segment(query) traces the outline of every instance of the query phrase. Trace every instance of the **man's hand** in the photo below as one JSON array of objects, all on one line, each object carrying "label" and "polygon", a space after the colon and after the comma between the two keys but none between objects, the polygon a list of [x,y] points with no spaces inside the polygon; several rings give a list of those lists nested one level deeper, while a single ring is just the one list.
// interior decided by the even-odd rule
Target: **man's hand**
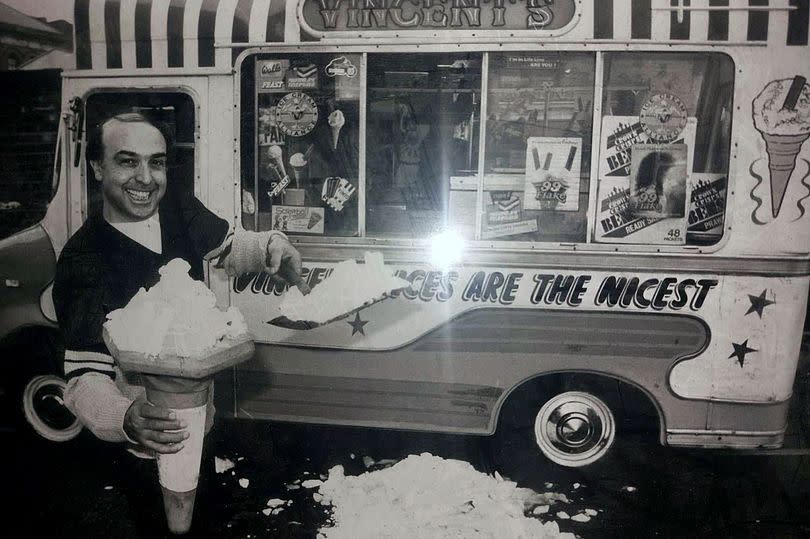
[{"label": "man's hand", "polygon": [[183,448],[182,441],[188,438],[189,433],[183,430],[187,426],[185,420],[177,420],[173,412],[166,408],[154,406],[143,400],[137,400],[128,408],[124,421],[124,430],[129,437],[140,444],[159,453],[166,454],[176,453]]},{"label": "man's hand", "polygon": [[309,291],[309,286],[301,279],[302,267],[302,262],[300,253],[289,242],[283,235],[273,235],[267,246],[267,260],[268,272],[272,275],[282,279],[291,285],[298,286],[302,293],[307,294]]}]

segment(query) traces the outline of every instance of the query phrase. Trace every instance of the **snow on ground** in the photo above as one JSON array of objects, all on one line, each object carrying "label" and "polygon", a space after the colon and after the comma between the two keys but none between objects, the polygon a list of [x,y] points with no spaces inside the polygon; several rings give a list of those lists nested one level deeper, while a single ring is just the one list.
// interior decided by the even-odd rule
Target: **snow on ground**
[{"label": "snow on ground", "polygon": [[328,539],[373,539],[512,538],[574,538],[574,534],[561,532],[556,522],[544,522],[524,515],[535,506],[552,504],[557,501],[568,501],[564,495],[555,493],[540,494],[507,481],[478,472],[467,462],[445,459],[424,453],[410,456],[388,468],[353,476],[345,476],[343,466],[330,468],[328,479],[319,488],[323,504],[332,506],[332,527],[322,527],[318,536]]}]

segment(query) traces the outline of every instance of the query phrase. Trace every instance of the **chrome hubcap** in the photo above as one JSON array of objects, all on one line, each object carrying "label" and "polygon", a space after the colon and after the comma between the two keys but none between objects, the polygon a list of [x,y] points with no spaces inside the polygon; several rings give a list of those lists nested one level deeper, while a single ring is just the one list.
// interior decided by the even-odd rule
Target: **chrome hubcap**
[{"label": "chrome hubcap", "polygon": [[612,412],[602,400],[590,394],[582,392],[566,392],[554,397],[541,407],[535,421],[535,435],[537,443],[541,450],[549,459],[558,464],[571,467],[583,466],[594,462],[606,454],[615,439],[615,424]]}]

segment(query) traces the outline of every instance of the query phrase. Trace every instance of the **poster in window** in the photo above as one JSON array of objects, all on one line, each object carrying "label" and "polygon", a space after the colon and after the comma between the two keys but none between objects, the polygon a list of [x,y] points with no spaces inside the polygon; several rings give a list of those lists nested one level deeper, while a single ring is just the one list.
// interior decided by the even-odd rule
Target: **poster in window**
[{"label": "poster in window", "polygon": [[523,205],[525,210],[568,211],[577,211],[579,206],[581,147],[581,139],[569,137],[529,137],[527,141],[525,175],[524,201]]},{"label": "poster in window", "polygon": [[[633,145],[650,143],[654,142],[649,137],[637,116],[603,116],[599,158],[599,178],[628,177],[630,173]],[[688,160],[690,172],[694,149],[697,121],[695,117],[689,117],[680,137],[671,143],[682,144],[688,145]]]},{"label": "poster in window", "polygon": [[598,242],[661,245],[683,245],[686,241],[686,210],[690,192],[689,176],[687,172],[688,152],[685,144],[636,144],[631,147],[632,160],[629,177],[601,178],[599,184],[595,233]]},{"label": "poster in window", "polygon": [[632,147],[632,155],[630,185],[630,210],[634,216],[660,219],[673,218],[682,218],[686,215],[687,167],[687,147],[683,144],[637,144]]},{"label": "poster in window", "polygon": [[594,234],[597,242],[612,243],[661,245],[685,245],[686,227],[685,217],[675,218],[664,218],[636,215],[633,210],[629,180],[625,178],[608,178],[600,180],[597,205],[597,215]]},{"label": "poster in window", "polygon": [[727,174],[709,173],[692,173],[690,178],[691,188],[690,203],[688,207],[688,227],[687,232],[689,241],[704,242],[716,241],[722,236],[726,202]]},{"label": "poster in window", "polygon": [[277,204],[272,206],[272,230],[276,230],[293,233],[316,234],[324,234],[324,208],[320,207],[287,206]]}]

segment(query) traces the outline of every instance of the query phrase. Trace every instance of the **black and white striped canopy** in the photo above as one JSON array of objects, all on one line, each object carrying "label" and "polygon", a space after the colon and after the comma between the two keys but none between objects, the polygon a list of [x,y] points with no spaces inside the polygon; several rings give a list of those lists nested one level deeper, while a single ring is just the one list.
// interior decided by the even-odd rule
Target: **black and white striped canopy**
[{"label": "black and white striped canopy", "polygon": [[[285,37],[285,7],[296,0],[75,0],[76,69],[112,69],[220,67],[229,68],[236,54],[227,47],[215,47],[215,43],[264,43],[283,42]],[[711,42],[720,45],[764,42],[784,46],[807,46],[810,15],[810,0],[590,0],[579,3],[582,18],[569,37],[585,40],[676,42]],[[492,0],[480,0],[483,6]]]},{"label": "black and white striped canopy", "polygon": [[228,67],[232,65],[232,51],[227,49],[215,49],[215,43],[280,42],[284,40],[285,0],[75,0],[74,17],[77,69],[114,69],[215,67]]}]

